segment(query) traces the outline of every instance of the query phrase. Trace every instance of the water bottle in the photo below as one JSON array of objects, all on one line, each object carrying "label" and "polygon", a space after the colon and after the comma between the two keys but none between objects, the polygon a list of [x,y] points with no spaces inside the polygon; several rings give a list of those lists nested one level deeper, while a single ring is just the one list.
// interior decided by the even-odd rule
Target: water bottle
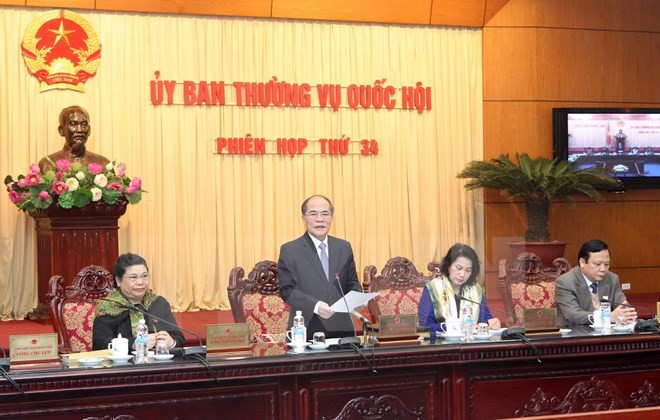
[{"label": "water bottle", "polygon": [[461,325],[463,334],[466,341],[471,341],[473,338],[473,321],[471,307],[467,306],[462,309]]},{"label": "water bottle", "polygon": [[607,296],[603,296],[600,303],[600,307],[602,319],[602,329],[604,333],[608,333],[611,329],[611,304],[609,301]]},{"label": "water bottle", "polygon": [[148,345],[148,329],[146,323],[144,319],[140,319],[137,327],[136,327],[135,350],[136,350],[135,359],[135,363],[138,364],[147,363]]},{"label": "water bottle", "polygon": [[296,314],[293,320],[293,337],[292,342],[294,347],[304,348],[306,345],[306,330],[304,318],[301,311],[296,311]]}]

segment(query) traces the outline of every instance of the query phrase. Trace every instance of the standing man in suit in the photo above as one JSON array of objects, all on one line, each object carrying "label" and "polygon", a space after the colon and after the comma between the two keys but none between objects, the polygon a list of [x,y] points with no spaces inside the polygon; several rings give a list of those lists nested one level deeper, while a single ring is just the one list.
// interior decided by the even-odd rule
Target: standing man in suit
[{"label": "standing man in suit", "polygon": [[607,244],[600,240],[595,239],[588,241],[583,244],[578,254],[578,260],[579,266],[564,274],[556,280],[555,298],[557,307],[556,318],[558,327],[564,328],[572,324],[589,324],[588,316],[599,306],[601,298],[606,295],[612,304],[612,319],[616,320],[617,316],[626,316],[629,322],[634,320],[637,316],[635,309],[629,306],[624,306],[628,303],[620,285],[619,278],[616,274],[609,272],[610,260],[610,254]]},{"label": "standing man in suit", "polygon": [[[288,325],[291,329],[296,310],[301,310],[306,322],[308,339],[316,332],[324,332],[327,338],[353,336],[355,333],[350,315],[343,312],[336,312],[329,307],[342,297],[342,292],[347,295],[350,290],[362,291],[357,274],[352,248],[349,242],[328,235],[334,215],[334,208],[327,196],[315,195],[306,199],[301,205],[302,219],[307,231],[301,237],[281,246],[278,264],[278,273],[280,284],[280,296],[291,308]],[[327,263],[327,272],[323,265]]]}]

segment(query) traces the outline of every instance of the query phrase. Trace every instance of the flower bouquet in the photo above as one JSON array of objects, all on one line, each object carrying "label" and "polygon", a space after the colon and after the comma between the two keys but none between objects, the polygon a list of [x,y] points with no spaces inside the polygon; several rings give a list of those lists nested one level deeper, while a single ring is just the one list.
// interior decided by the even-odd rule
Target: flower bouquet
[{"label": "flower bouquet", "polygon": [[30,172],[26,175],[19,175],[16,181],[9,175],[4,179],[10,199],[20,210],[30,212],[40,209],[47,209],[54,203],[63,209],[82,208],[89,204],[101,201],[111,205],[118,203],[122,197],[132,204],[139,203],[143,191],[140,178],[136,177],[132,179],[125,175],[126,166],[122,163],[117,164],[113,161],[104,166],[97,163],[91,163],[87,165],[63,159],[54,163],[50,162],[54,170],[49,170],[42,175],[37,164],[30,165]]}]

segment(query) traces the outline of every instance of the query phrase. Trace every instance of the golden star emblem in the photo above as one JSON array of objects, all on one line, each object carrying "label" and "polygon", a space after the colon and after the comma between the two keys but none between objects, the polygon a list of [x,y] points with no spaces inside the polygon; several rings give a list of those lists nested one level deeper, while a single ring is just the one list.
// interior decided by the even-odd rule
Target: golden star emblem
[{"label": "golden star emblem", "polygon": [[63,18],[60,22],[60,26],[59,26],[58,30],[54,30],[50,29],[51,32],[57,35],[54,43],[53,46],[57,45],[57,44],[60,40],[64,39],[70,47],[70,43],[68,39],[68,35],[75,32],[75,30],[65,30],[64,27],[64,22]]}]

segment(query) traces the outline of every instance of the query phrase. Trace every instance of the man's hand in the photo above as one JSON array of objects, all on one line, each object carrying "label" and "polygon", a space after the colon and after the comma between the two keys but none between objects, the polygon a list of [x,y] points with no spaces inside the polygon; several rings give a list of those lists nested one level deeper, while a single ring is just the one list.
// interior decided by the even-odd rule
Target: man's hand
[{"label": "man's hand", "polygon": [[637,314],[635,308],[629,306],[625,306],[629,303],[625,301],[615,309],[613,310],[611,316],[614,321],[619,316],[625,316],[628,321],[629,322],[633,321],[637,318]]},{"label": "man's hand", "polygon": [[326,302],[320,302],[318,308],[318,314],[321,318],[325,319],[329,318],[335,314],[335,311],[332,309],[330,307]]}]

